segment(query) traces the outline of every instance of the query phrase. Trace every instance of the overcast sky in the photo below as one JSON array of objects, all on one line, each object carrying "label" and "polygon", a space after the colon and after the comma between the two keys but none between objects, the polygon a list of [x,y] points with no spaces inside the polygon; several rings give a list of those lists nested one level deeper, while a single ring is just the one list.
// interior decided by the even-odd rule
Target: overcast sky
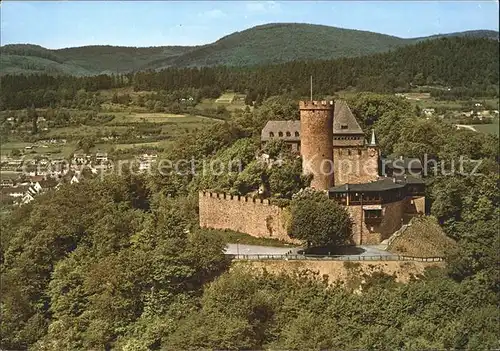
[{"label": "overcast sky", "polygon": [[150,46],[181,45],[194,45],[210,43],[225,35],[261,24],[276,22],[296,22],[320,24],[345,28],[365,30],[403,37],[414,37],[476,29],[487,29],[498,30],[498,1],[457,1],[451,2],[429,1],[387,1],[383,2],[373,1],[271,1],[267,2],[235,1],[159,1],[155,2],[139,1],[35,1],[5,1],[1,1],[1,44],[20,43],[30,43],[52,48],[95,45]]}]

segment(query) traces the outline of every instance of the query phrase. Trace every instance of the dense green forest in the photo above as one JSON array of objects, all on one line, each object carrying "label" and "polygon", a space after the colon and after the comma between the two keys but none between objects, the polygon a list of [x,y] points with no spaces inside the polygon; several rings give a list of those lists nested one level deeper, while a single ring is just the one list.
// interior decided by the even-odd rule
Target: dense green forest
[{"label": "dense green forest", "polygon": [[[153,63],[149,68],[215,66],[219,65],[228,66],[248,66],[281,63],[293,61],[322,60],[350,57],[356,57],[385,52],[405,46],[414,44],[428,38],[405,39],[371,32],[339,28],[320,25],[302,24],[277,23],[259,26],[224,37],[214,43],[194,49],[181,56],[168,58]],[[455,37],[469,37],[497,39],[499,33],[492,31],[477,31],[471,32],[452,33],[447,36]],[[435,39],[442,36],[438,35],[429,38]]]},{"label": "dense green forest", "polygon": [[[266,99],[258,109],[238,112],[227,121],[180,137],[161,157],[172,160],[236,157],[245,160],[243,172],[229,172],[227,176],[166,174],[108,176],[103,180],[89,178],[76,185],[67,185],[38,197],[31,203],[14,210],[1,221],[1,347],[8,349],[28,348],[35,350],[73,349],[175,350],[190,349],[420,349],[490,349],[498,347],[499,324],[498,305],[499,284],[498,187],[498,138],[464,130],[452,130],[438,119],[420,119],[409,102],[394,97],[372,94],[358,94],[349,103],[361,123],[375,127],[383,152],[421,157],[424,152],[434,155],[441,165],[462,155],[482,161],[478,175],[470,176],[460,173],[444,176],[430,174],[427,178],[430,209],[448,235],[458,242],[458,250],[449,253],[446,269],[433,269],[407,284],[396,283],[392,277],[383,275],[359,277],[345,286],[330,285],[315,274],[276,275],[239,268],[228,271],[229,262],[223,253],[224,243],[219,234],[198,228],[197,191],[206,188],[244,194],[256,189],[260,180],[265,179],[283,201],[290,197],[290,187],[301,187],[295,182],[300,170],[291,159],[270,170],[257,167],[253,161],[258,142],[259,129],[267,120],[294,118],[297,102],[284,96]],[[356,264],[346,264],[356,278]],[[273,145],[268,153],[279,152],[279,145]]]},{"label": "dense green forest", "polygon": [[310,24],[290,23],[277,23],[258,26],[228,35],[211,44],[190,47],[168,46],[144,48],[103,46],[90,46],[52,50],[35,45],[23,44],[7,45],[0,48],[0,74],[44,73],[53,75],[62,74],[71,74],[79,76],[101,74],[124,73],[149,69],[158,69],[170,67],[231,66],[248,66],[308,60],[322,60],[361,56],[384,52],[430,39],[445,37],[465,37],[498,39],[498,32],[484,30],[460,32],[413,39],[405,39],[377,33]]},{"label": "dense green forest", "polygon": [[336,90],[353,89],[364,91],[387,92],[405,91],[417,85],[435,86],[436,88],[428,88],[432,94],[440,98],[467,98],[481,96],[498,96],[499,67],[498,42],[486,39],[456,38],[443,38],[438,40],[423,41],[413,46],[404,47],[392,52],[357,58],[345,58],[327,61],[297,61],[289,63],[254,67],[239,68],[235,67],[171,68],[157,72],[151,71],[122,75],[103,75],[88,77],[37,75],[6,75],[1,78],[2,87],[0,104],[0,109],[18,109],[33,106],[38,107],[55,106],[64,101],[72,100],[82,89],[88,92],[119,87],[133,86],[135,90],[143,90],[173,92],[192,88],[199,89],[201,97],[207,97],[217,91],[231,90],[247,94],[247,103],[259,102],[268,97],[285,93],[293,93],[299,96],[309,96],[309,76],[314,75],[314,92],[318,95],[332,95]]}]

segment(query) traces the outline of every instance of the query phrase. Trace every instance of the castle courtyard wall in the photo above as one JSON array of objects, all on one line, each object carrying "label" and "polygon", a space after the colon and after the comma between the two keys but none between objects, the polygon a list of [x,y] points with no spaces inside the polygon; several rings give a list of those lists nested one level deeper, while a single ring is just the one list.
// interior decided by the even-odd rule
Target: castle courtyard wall
[{"label": "castle courtyard wall", "polygon": [[288,210],[271,204],[268,199],[255,199],[248,197],[217,193],[207,192],[199,192],[199,221],[200,227],[215,229],[227,229],[248,234],[257,237],[275,239],[297,244],[300,242],[289,237],[287,233],[287,218],[289,218],[289,214]]},{"label": "castle courtyard wall", "polygon": [[[290,238],[287,233],[287,226],[291,217],[289,210],[271,204],[268,199],[255,199],[248,197],[219,193],[204,192],[199,192],[199,227],[223,230],[227,229],[248,234],[255,237],[275,239],[295,244],[301,244],[299,240]],[[377,245],[389,237],[402,226],[404,215],[408,210],[412,200],[418,211],[425,208],[425,197],[408,198],[395,202],[381,205],[382,209],[382,218],[380,222],[371,223],[366,221],[361,205],[347,206],[346,208],[353,222],[353,236],[351,244],[356,245]]]}]

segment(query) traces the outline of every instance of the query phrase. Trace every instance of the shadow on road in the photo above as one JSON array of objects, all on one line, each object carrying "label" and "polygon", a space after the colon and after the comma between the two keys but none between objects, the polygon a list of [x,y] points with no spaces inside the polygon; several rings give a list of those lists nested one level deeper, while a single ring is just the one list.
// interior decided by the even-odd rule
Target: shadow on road
[{"label": "shadow on road", "polygon": [[316,247],[300,250],[297,252],[298,254],[313,255],[332,255],[336,256],[347,255],[360,255],[366,251],[366,250],[360,247],[352,246],[347,246],[343,247]]}]

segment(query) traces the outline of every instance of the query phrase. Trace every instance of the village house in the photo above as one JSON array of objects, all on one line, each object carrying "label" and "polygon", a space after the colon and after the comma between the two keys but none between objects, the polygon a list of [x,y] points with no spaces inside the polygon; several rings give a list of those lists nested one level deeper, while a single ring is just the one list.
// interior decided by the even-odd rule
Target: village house
[{"label": "village house", "polygon": [[99,164],[103,164],[108,162],[108,155],[107,153],[97,152],[95,156],[96,163]]},{"label": "village house", "polygon": [[82,154],[78,153],[80,154],[74,154],[72,159],[72,163],[74,164],[78,164],[80,165],[89,163],[91,159],[91,155],[86,154]]},{"label": "village house", "polygon": [[429,117],[433,116],[435,113],[435,109],[433,108],[426,108],[422,109],[422,114],[423,112],[424,116]]},{"label": "village house", "polygon": [[71,178],[70,180],[70,184],[72,184],[79,183],[81,178],[81,173],[77,173],[75,172]]},{"label": "village house", "polygon": [[138,158],[139,164],[139,171],[143,172],[148,171],[151,169],[152,165],[156,162],[158,155],[156,154],[143,154]]},{"label": "village house", "polygon": [[3,187],[13,187],[15,184],[13,179],[8,178],[6,179],[2,179],[0,183],[0,186]]},{"label": "village house", "polygon": [[29,188],[29,184],[18,184],[17,186],[11,187],[7,187],[3,188],[0,190],[2,195],[2,197],[9,197],[14,198],[14,200],[18,199],[23,197],[25,193]]}]

